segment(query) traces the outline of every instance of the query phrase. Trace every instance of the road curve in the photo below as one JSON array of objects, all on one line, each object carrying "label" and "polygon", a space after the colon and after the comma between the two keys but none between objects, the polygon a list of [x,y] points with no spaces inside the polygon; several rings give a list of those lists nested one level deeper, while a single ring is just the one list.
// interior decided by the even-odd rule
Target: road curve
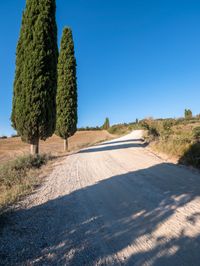
[{"label": "road curve", "polygon": [[57,164],[45,183],[36,193],[26,199],[26,207],[20,208],[13,213],[7,223],[0,232],[0,265],[124,265],[168,265],[172,266],[195,265],[200,265],[200,175],[184,167],[174,165],[163,161],[148,151],[141,139],[142,131],[135,131],[126,136],[85,149],[66,157]]}]

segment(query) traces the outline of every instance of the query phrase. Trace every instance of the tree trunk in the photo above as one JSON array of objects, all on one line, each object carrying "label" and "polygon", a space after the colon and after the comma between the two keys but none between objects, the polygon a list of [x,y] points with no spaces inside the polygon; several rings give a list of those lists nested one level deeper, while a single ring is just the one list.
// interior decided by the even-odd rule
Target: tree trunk
[{"label": "tree trunk", "polygon": [[64,139],[64,151],[68,151],[68,139],[66,139],[68,138]]},{"label": "tree trunk", "polygon": [[40,139],[36,140],[32,143],[31,144],[31,155],[35,155],[39,153],[39,140]]}]

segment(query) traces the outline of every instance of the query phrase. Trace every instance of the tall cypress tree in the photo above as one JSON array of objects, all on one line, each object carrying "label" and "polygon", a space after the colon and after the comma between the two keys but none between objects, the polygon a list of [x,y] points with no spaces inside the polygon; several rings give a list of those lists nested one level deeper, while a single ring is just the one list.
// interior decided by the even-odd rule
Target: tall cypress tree
[{"label": "tall cypress tree", "polygon": [[13,106],[11,118],[13,126],[24,141],[31,144],[31,151],[33,154],[38,153],[39,139],[45,140],[53,134],[55,130],[56,120],[56,99],[57,77],[57,59],[58,55],[57,40],[57,29],[55,15],[56,7],[55,0],[27,0],[25,10],[23,14],[22,23],[16,54],[16,67],[14,87],[13,98]]},{"label": "tall cypress tree", "polygon": [[60,52],[58,60],[58,72],[57,95],[57,100],[56,98],[57,106],[57,113],[56,134],[64,139],[64,150],[68,150],[68,138],[76,132],[77,128],[77,93],[76,70],[76,61],[74,51],[74,44],[73,39],[72,32],[70,28],[64,28],[61,43]]},{"label": "tall cypress tree", "polygon": [[102,128],[106,130],[109,129],[110,125],[109,119],[108,116],[105,120],[104,124],[103,124]]},{"label": "tall cypress tree", "polygon": [[15,115],[15,111],[17,95],[19,95],[21,86],[22,75],[21,74],[23,73],[22,68],[24,60],[23,56],[24,54],[22,41],[24,25],[24,14],[23,12],[22,20],[22,24],[20,32],[20,35],[17,47],[16,60],[16,64],[15,77],[13,95],[12,112],[11,117],[12,125],[16,130]]}]

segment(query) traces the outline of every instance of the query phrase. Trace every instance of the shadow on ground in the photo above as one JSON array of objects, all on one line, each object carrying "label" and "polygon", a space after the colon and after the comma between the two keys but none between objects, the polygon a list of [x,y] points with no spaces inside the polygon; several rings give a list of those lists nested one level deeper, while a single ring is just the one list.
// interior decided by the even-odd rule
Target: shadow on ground
[{"label": "shadow on ground", "polygon": [[196,142],[198,143],[193,143],[185,152],[181,158],[179,159],[179,163],[187,165],[190,165],[196,167],[196,168],[200,168],[200,142]]},{"label": "shadow on ground", "polygon": [[[183,169],[167,163],[163,163],[146,169],[111,177],[96,184],[75,191],[68,195],[51,200],[44,204],[27,209],[16,211],[10,218],[10,235],[0,239],[0,265],[28,265],[29,261],[34,261],[34,265],[92,265],[129,247],[144,238],[150,241],[153,234],[161,224],[167,221],[177,210],[200,196],[200,180],[198,175],[192,175],[188,170],[188,179],[183,174]],[[141,250],[135,250],[131,257],[124,257],[124,265],[143,265],[148,262],[152,265],[199,265],[200,259],[200,233],[194,236],[188,236],[184,230],[189,226],[195,226],[200,214],[197,212],[188,217],[184,224],[177,224],[182,227],[180,235],[169,239],[161,235],[155,239],[155,245],[150,247],[147,243],[142,251],[142,246],[145,242],[141,243]],[[118,265],[115,260],[106,265]],[[14,249],[11,241],[15,242],[15,249]],[[175,252],[170,252],[175,247]],[[36,222],[33,224],[33,217]],[[21,226],[16,226],[18,222]]]},{"label": "shadow on ground", "polygon": [[134,139],[122,140],[116,141],[106,142],[98,144],[98,146],[110,145],[118,143],[120,144],[124,143],[137,142],[143,142],[144,140],[140,138],[141,139]]},{"label": "shadow on ground", "polygon": [[[145,142],[141,142],[139,139],[135,144],[135,141],[131,140],[127,141],[126,139],[126,141],[122,141],[110,143],[100,144],[102,145],[97,145],[97,147],[93,147],[81,150],[79,153],[89,153],[96,152],[107,151],[116,150],[132,148],[143,148],[147,146],[149,144]],[[117,145],[110,145],[113,144],[117,144],[115,143],[120,143]]]}]

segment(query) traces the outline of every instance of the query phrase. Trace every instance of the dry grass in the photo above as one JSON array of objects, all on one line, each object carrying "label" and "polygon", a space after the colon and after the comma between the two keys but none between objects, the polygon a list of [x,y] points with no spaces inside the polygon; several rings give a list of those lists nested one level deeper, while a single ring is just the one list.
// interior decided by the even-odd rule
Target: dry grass
[{"label": "dry grass", "polygon": [[190,145],[191,144],[181,142],[177,140],[173,140],[171,139],[164,141],[166,140],[153,141],[150,145],[151,148],[155,151],[159,153],[162,153],[167,155],[171,158],[175,159],[176,161],[189,149]]},{"label": "dry grass", "polygon": [[16,159],[8,162],[0,166],[0,214],[5,208],[5,207],[12,203],[18,199],[22,196],[31,191],[35,186],[37,184],[41,181],[39,177],[41,172],[41,166],[46,165],[49,160],[53,159],[51,156],[44,154],[40,155],[34,156],[29,155],[20,157]]},{"label": "dry grass", "polygon": [[[34,190],[35,186],[41,184],[48,172],[51,171],[55,161],[48,161],[54,156],[54,160],[58,156],[67,154],[63,152],[63,140],[56,136],[54,136],[46,141],[41,141],[40,148],[41,155],[34,157],[29,155],[29,145],[22,142],[20,138],[9,138],[0,140],[0,215],[5,210],[7,206],[15,202],[28,193],[32,192]],[[69,149],[75,151],[81,148],[106,140],[112,139],[114,137],[106,131],[79,131],[74,136],[69,139]],[[52,154],[50,155],[44,155],[46,154]]]},{"label": "dry grass", "polygon": [[[30,145],[27,144],[21,141],[21,139],[17,137],[14,138],[0,139],[0,164],[2,164],[13,159],[14,159],[19,156],[23,156],[27,154],[29,154]],[[84,147],[106,140],[112,139],[113,135],[109,134],[107,131],[101,130],[103,131],[78,131],[75,135],[70,138],[69,139],[69,150],[72,151],[77,150]],[[55,135],[54,136],[45,141],[41,141],[40,144],[40,152],[43,153],[50,153],[55,156],[59,155],[63,153],[63,140]]]},{"label": "dry grass", "polygon": [[192,165],[196,167],[200,167],[199,161],[199,157],[200,153],[199,146],[194,137],[194,133],[193,129],[200,126],[200,122],[198,121],[194,123],[188,123],[186,124],[187,121],[184,122],[186,123],[177,125],[172,126],[170,131],[166,132],[162,130],[162,123],[154,123],[155,129],[156,127],[158,134],[159,132],[159,136],[152,139],[150,137],[150,147],[155,151],[159,153],[167,155],[169,159],[170,158],[180,162],[186,164]]}]

